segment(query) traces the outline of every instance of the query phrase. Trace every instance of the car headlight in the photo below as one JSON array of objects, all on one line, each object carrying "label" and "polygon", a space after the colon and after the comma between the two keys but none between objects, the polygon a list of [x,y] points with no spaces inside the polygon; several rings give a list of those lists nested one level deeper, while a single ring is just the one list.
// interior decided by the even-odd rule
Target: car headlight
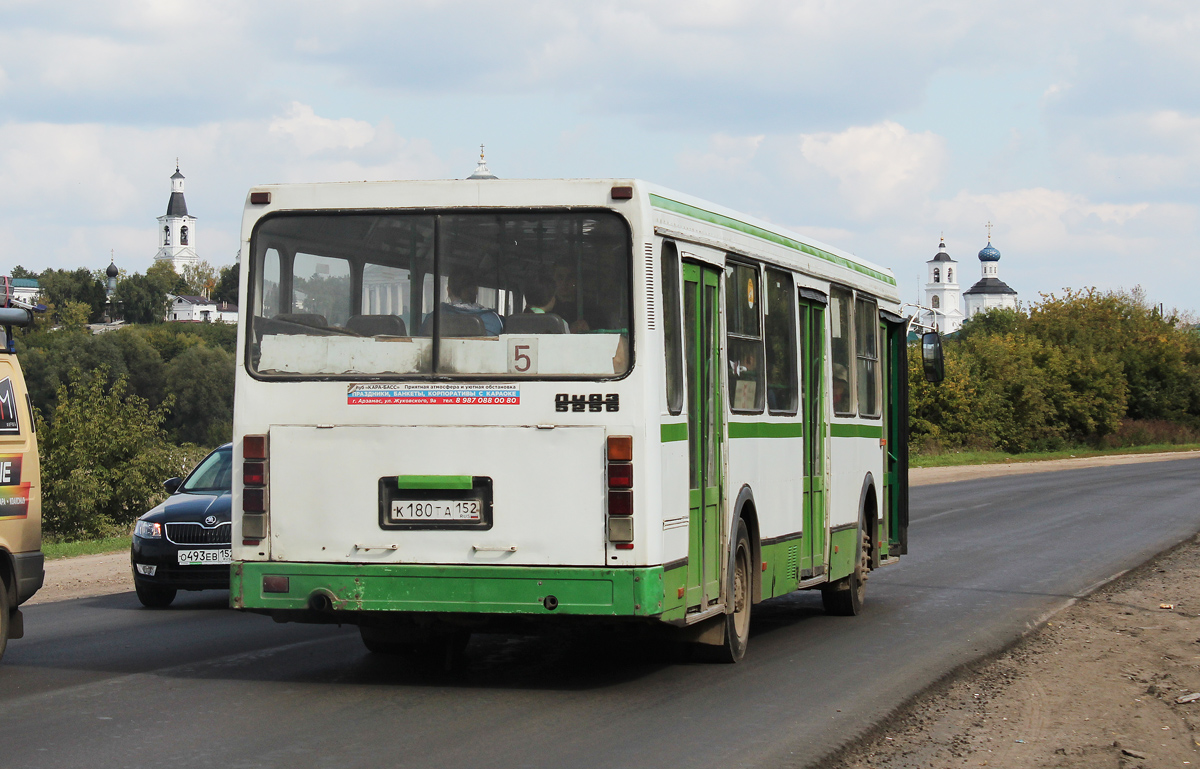
[{"label": "car headlight", "polygon": [[150,539],[162,538],[162,527],[160,523],[141,520],[137,520],[134,530],[134,535],[140,537]]}]

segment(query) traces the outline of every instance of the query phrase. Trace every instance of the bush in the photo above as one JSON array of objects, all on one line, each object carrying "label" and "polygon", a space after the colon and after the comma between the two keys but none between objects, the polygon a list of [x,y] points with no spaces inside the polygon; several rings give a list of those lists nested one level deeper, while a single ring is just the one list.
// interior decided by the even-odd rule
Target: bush
[{"label": "bush", "polygon": [[43,528],[50,536],[69,540],[102,536],[127,531],[137,517],[166,497],[161,484],[168,477],[182,475],[204,456],[204,448],[170,445],[162,426],[171,400],[153,409],[146,400],[128,392],[127,377],[119,376],[109,385],[107,368],[102,366],[89,375],[74,369],[67,383],[59,387],[52,423],[37,413],[42,482]]}]

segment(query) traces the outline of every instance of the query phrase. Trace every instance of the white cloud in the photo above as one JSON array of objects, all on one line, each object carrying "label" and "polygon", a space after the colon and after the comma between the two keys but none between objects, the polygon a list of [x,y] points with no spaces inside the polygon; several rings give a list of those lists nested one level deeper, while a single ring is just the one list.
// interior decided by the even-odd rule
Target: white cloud
[{"label": "white cloud", "polygon": [[298,102],[292,102],[287,115],[271,121],[269,129],[272,134],[289,137],[303,155],[308,156],[327,150],[352,150],[365,146],[376,137],[376,129],[369,123],[350,118],[330,119],[316,115],[312,107]]},{"label": "white cloud", "polygon": [[873,126],[856,126],[837,133],[802,134],[796,141],[802,160],[836,180],[843,201],[862,217],[878,215],[883,212],[910,208],[914,201],[926,195],[938,185],[946,159],[945,139],[931,132],[912,133],[902,125],[889,120]]}]

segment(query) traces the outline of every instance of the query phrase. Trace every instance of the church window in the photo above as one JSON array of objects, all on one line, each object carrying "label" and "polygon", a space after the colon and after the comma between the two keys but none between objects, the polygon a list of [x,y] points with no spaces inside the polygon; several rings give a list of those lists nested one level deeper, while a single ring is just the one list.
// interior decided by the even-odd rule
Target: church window
[{"label": "church window", "polygon": [[953,268],[947,268],[946,277],[948,283],[953,283]]},{"label": "church window", "polygon": [[932,297],[932,307],[937,310],[940,306],[940,298],[936,295]]},{"label": "church window", "polygon": [[938,268],[934,268],[933,273],[933,283],[940,283],[940,271]]},{"label": "church window", "polygon": [[164,227],[164,246],[168,246],[171,245],[170,229],[169,225]]},{"label": "church window", "polygon": [[188,228],[185,224],[185,226],[181,227],[180,234],[180,245],[184,246],[188,245]]}]

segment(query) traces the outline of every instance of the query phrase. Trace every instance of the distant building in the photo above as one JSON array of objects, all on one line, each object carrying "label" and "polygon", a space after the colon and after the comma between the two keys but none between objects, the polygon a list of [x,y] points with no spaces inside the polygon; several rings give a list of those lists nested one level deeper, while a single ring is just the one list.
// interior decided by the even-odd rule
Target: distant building
[{"label": "distant building", "polygon": [[1017,292],[998,278],[999,251],[990,243],[990,223],[988,243],[978,254],[981,265],[982,278],[964,293],[958,281],[958,263],[948,255],[944,239],[940,240],[938,253],[926,263],[928,270],[924,304],[919,319],[922,324],[935,328],[943,334],[950,334],[959,330],[964,322],[980,311],[1001,307],[1016,309],[1019,305]]},{"label": "distant building", "polygon": [[218,302],[204,297],[191,295],[181,295],[179,296],[170,296],[170,306],[165,320],[173,322],[214,322],[236,324],[238,320],[238,306],[227,302]]},{"label": "distant building", "polygon": [[35,304],[40,297],[40,286],[37,278],[13,278],[11,281],[13,293],[13,298],[33,304]]},{"label": "distant building", "polygon": [[188,214],[184,193],[184,176],[179,172],[178,161],[175,173],[170,177],[172,189],[165,215],[158,217],[158,237],[160,246],[155,258],[155,262],[167,261],[171,263],[176,272],[182,274],[183,267],[199,262],[195,248],[196,240],[196,218]]},{"label": "distant building", "polygon": [[933,327],[943,334],[953,333],[961,327],[964,317],[961,307],[960,286],[957,280],[957,262],[949,256],[943,238],[939,244],[939,252],[927,262],[928,270],[925,291],[925,306],[931,310],[922,314],[920,321],[927,326]]},{"label": "distant building", "polygon": [[992,246],[989,235],[988,244],[978,254],[981,265],[982,278],[964,293],[965,318],[969,319],[979,312],[999,307],[1013,309],[1018,309],[1018,293],[998,278],[998,263],[1001,257],[1000,252]]}]

